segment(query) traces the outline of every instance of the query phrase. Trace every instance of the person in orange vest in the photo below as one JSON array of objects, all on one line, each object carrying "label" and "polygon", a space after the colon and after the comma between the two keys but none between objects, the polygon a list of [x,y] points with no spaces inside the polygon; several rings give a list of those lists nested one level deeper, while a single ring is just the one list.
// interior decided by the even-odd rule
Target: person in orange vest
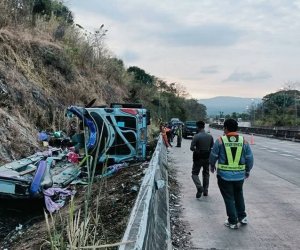
[{"label": "person in orange vest", "polygon": [[172,146],[169,144],[169,143],[167,135],[167,131],[170,129],[168,128],[163,124],[161,122],[160,127],[160,131],[162,135],[163,141],[164,143],[167,148],[170,147]]}]

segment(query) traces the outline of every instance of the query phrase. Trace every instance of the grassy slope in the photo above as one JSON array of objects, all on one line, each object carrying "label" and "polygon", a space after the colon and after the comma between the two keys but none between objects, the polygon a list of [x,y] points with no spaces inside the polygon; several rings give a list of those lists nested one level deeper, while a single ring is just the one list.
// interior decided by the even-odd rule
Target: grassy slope
[{"label": "grassy slope", "polygon": [[97,98],[96,104],[100,105],[112,102],[121,102],[127,94],[126,87],[112,80],[108,83],[104,78],[100,70],[78,67],[70,60],[61,42],[56,42],[46,33],[35,33],[33,36],[34,31],[28,31],[5,28],[7,29],[0,29],[0,91],[0,112],[0,118],[2,122],[0,124],[0,164],[19,158],[34,152],[38,146],[36,135],[39,128],[44,128],[63,129],[66,123],[63,113],[65,108],[70,105],[83,105],[92,99]]}]

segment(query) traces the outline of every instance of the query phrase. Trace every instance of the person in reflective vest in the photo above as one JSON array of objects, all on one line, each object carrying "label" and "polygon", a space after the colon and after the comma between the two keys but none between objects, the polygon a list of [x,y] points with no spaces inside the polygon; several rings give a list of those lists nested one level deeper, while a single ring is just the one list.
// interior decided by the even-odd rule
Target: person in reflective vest
[{"label": "person in reflective vest", "polygon": [[181,147],[182,137],[182,126],[183,125],[179,124],[176,129],[175,133],[177,137],[177,143],[176,147]]},{"label": "person in reflective vest", "polygon": [[[210,155],[210,160],[209,158],[211,172],[213,173],[217,170],[218,185],[224,201],[228,218],[225,222],[224,225],[232,229],[237,229],[240,223],[241,225],[245,225],[249,222],[245,210],[245,205],[243,193],[243,186],[244,180],[250,176],[250,171],[253,166],[253,155],[249,143],[241,136],[236,132],[238,128],[238,123],[233,119],[227,119],[224,123],[224,127],[223,127],[225,135],[220,137],[216,140]],[[216,166],[216,162],[218,162],[217,169]]]}]

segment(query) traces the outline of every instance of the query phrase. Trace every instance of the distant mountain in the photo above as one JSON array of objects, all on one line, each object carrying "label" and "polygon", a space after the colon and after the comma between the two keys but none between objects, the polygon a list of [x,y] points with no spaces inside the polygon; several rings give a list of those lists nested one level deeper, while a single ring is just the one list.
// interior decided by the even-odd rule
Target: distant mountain
[{"label": "distant mountain", "polygon": [[247,111],[247,107],[251,107],[251,105],[256,105],[261,102],[261,98],[245,98],[239,97],[221,96],[217,96],[219,97],[215,97],[207,99],[202,99],[198,100],[199,103],[204,104],[207,108],[207,112],[208,116],[211,116],[220,115],[220,112],[223,112],[223,115],[230,114],[234,112],[241,113],[246,113]]}]

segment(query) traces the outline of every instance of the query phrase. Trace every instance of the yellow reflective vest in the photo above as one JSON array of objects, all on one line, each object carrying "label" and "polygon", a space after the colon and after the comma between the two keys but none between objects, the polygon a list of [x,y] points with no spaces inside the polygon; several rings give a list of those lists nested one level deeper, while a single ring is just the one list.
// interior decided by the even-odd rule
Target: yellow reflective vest
[{"label": "yellow reflective vest", "polygon": [[[235,136],[230,136],[228,141],[228,136],[222,136],[221,139],[222,137],[223,144],[225,148],[225,152],[227,157],[227,164],[218,164],[218,169],[222,170],[233,171],[244,171],[245,169],[245,165],[243,165],[239,164],[241,158],[243,147],[244,138],[242,136],[238,136],[238,140]],[[234,158],[233,160],[232,148],[236,148],[236,153]]]}]

